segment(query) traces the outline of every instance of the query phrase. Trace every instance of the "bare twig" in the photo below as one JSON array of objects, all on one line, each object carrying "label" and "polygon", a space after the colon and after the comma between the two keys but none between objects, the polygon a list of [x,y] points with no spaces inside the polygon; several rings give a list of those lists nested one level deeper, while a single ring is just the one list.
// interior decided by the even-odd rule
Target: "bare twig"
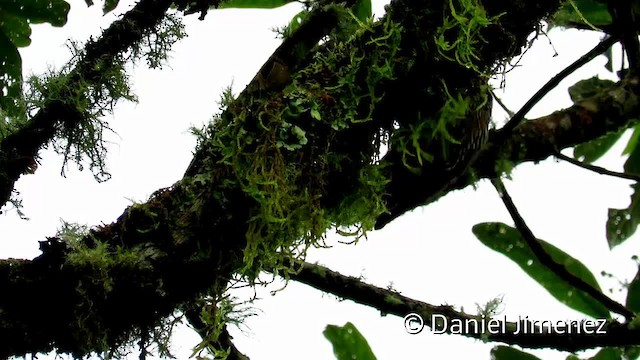
[{"label": "bare twig", "polygon": [[507,114],[511,117],[513,117],[515,113],[506,106],[501,99],[501,98],[498,97],[493,90],[490,90],[491,94],[496,101]]},{"label": "bare twig", "polygon": [[[424,325],[433,329],[433,315],[441,315],[447,319],[448,324],[452,324],[456,321],[467,323],[475,321],[482,321],[482,316],[467,314],[461,311],[456,311],[452,306],[442,305],[433,305],[404,296],[395,291],[378,287],[364,282],[359,278],[346,276],[325,267],[316,264],[304,263],[299,273],[290,275],[292,280],[306,284],[317,289],[379,310],[381,314],[388,314],[404,317],[409,314],[414,313],[421,317]],[[455,334],[483,340],[485,342],[501,342],[526,348],[552,348],[571,352],[602,346],[624,346],[639,343],[640,335],[640,329],[635,329],[631,325],[614,322],[603,324],[603,334],[580,332],[555,332],[536,326],[534,331],[525,334],[520,330],[524,323],[522,319],[509,322],[504,319],[492,318],[505,325],[498,331],[483,333],[472,325]]]},{"label": "bare twig", "polygon": [[624,173],[612,171],[601,167],[590,164],[585,163],[565,155],[558,151],[553,155],[560,159],[587,170],[595,172],[599,174],[611,176],[629,180],[640,181],[640,176],[634,174]]},{"label": "bare twig", "polygon": [[560,72],[551,79],[530,98],[523,106],[509,121],[505,126],[495,133],[493,141],[500,142],[508,138],[512,131],[524,120],[526,115],[548,92],[554,88],[564,79],[576,70],[600,55],[618,41],[617,37],[609,36],[603,40],[592,49],[566,68]]},{"label": "bare twig", "polygon": [[569,272],[564,265],[557,263],[546,251],[527,225],[519,213],[501,180],[498,178],[491,180],[506,207],[522,237],[541,264],[547,267],[562,279],[569,284],[589,295],[611,311],[622,315],[628,320],[632,319],[635,315],[632,311],[619,303],[613,300],[580,278]]}]

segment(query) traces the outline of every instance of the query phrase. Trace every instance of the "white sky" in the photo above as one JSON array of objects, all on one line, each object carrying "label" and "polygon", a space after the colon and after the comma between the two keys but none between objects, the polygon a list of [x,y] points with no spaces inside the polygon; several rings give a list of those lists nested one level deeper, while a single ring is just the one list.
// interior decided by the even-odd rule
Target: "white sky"
[{"label": "white sky", "polygon": [[[118,134],[109,137],[114,142],[108,157],[108,168],[114,178],[98,185],[88,171],[78,172],[71,166],[65,179],[60,176],[61,158],[50,151],[41,151],[42,162],[35,175],[25,176],[17,183],[29,221],[20,220],[14,211],[0,217],[0,224],[5,234],[0,240],[0,257],[31,258],[39,254],[37,241],[54,234],[62,220],[93,225],[113,222],[132,201],[144,201],[154,191],[180,179],[191,158],[195,140],[188,132],[189,126],[205,124],[218,107],[216,103],[223,88],[234,82],[234,91],[239,92],[278,45],[270,28],[285,24],[300,8],[295,4],[275,10],[236,10],[212,11],[202,23],[193,15],[186,19],[188,37],[176,45],[168,66],[163,70],[148,70],[142,63],[132,71],[132,79],[140,104],[120,103],[109,123]],[[329,237],[333,248],[313,250],[308,257],[346,275],[364,275],[369,282],[383,287],[391,284],[403,294],[433,304],[451,304],[472,312],[476,304],[504,294],[503,314],[512,319],[525,315],[540,320],[579,319],[584,317],[556,301],[507,258],[484,247],[470,232],[474,224],[487,221],[512,222],[491,185],[483,180],[478,188],[455,192],[431,206],[415,210],[355,245],[337,244],[338,236]],[[333,359],[331,346],[321,333],[326,325],[353,322],[365,336],[379,359],[418,358],[488,358],[492,345],[450,335],[407,335],[399,318],[392,316],[381,317],[375,310],[323,294],[306,286],[293,283],[273,297],[268,292],[281,287],[281,283],[259,292],[262,298],[254,304],[260,315],[247,319],[243,332],[232,329],[237,347],[253,359]],[[535,235],[552,243],[584,262],[601,282],[602,288],[619,288],[615,282],[600,278],[599,271],[606,270],[627,281],[634,277],[636,267],[630,256],[637,253],[638,236],[610,252],[604,235],[607,207],[626,208],[630,194],[629,181],[608,178],[550,159],[536,166],[529,164],[519,166],[506,186]],[[549,78],[595,45],[599,38],[593,34],[552,30],[550,36],[559,56],[543,37],[507,79],[507,93],[497,92],[514,111]],[[87,9],[83,0],[72,0],[68,25],[62,28],[35,26],[32,45],[22,50],[25,73],[41,73],[49,66],[59,66],[70,57],[64,45],[67,38],[84,41],[91,35],[95,36],[133,2],[124,0],[114,13],[103,18],[99,4]],[[556,90],[529,114],[532,118],[572,104],[565,90]],[[178,358],[186,358],[199,338],[192,332],[183,329],[173,342]],[[560,88],[599,72],[605,78],[604,58],[598,58],[584,71],[569,78]],[[621,170],[624,161],[620,156],[623,144],[597,163],[614,170]],[[565,359],[566,353],[532,351],[546,359]],[[505,114],[495,109],[494,118],[503,121]],[[382,2],[374,1],[377,14],[382,12]],[[624,292],[612,296],[624,302]]]}]

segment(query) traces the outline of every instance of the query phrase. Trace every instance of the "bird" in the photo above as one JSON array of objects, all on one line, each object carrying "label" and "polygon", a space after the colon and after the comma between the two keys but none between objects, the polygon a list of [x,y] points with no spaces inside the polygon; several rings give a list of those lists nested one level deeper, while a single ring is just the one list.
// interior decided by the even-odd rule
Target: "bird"
[{"label": "bird", "polygon": [[396,151],[392,148],[383,159],[391,164],[390,169],[391,173],[390,180],[385,189],[387,211],[378,216],[374,228],[377,230],[382,228],[395,219],[406,212],[416,207],[436,199],[445,188],[465,173],[483,147],[487,143],[493,105],[493,98],[487,90],[487,95],[480,94],[472,97],[464,119],[451,132],[459,143],[447,142],[444,148],[435,144],[429,144],[430,153],[434,155],[434,159],[430,162],[425,162],[417,174],[415,170],[407,168],[403,161],[401,151]]}]

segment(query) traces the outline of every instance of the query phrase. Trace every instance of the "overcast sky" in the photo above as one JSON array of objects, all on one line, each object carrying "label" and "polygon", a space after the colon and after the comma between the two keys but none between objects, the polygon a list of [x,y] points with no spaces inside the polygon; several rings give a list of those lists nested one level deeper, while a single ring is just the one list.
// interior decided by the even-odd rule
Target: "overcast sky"
[{"label": "overcast sky", "polygon": [[[23,176],[17,184],[29,221],[20,220],[14,211],[0,217],[4,235],[0,240],[0,257],[31,258],[39,254],[37,241],[54,235],[62,220],[91,225],[113,222],[132,201],[145,201],[151,193],[180,179],[190,160],[195,143],[187,128],[206,123],[215,111],[222,89],[233,82],[235,92],[240,92],[279,43],[270,28],[286,24],[300,8],[294,4],[275,10],[236,10],[212,11],[202,23],[193,16],[186,18],[188,37],[175,46],[171,61],[163,70],[148,70],[142,62],[131,71],[134,89],[140,100],[138,104],[121,103],[107,120],[118,135],[111,134],[108,168],[114,178],[104,183],[96,183],[89,171],[79,172],[71,164],[66,179],[60,176],[62,158],[48,150],[41,151],[42,162],[35,175]],[[347,275],[364,276],[369,282],[384,287],[390,284],[407,296],[433,304],[461,306],[472,313],[476,304],[504,295],[503,314],[512,319],[523,316],[542,320],[579,319],[584,317],[560,304],[508,259],[480,244],[470,232],[475,223],[490,221],[511,222],[491,184],[482,181],[477,188],[454,192],[432,205],[412,211],[354,246],[339,244],[337,234],[328,238],[334,248],[313,250],[308,257]],[[253,304],[259,315],[248,319],[241,331],[231,329],[239,348],[253,359],[333,359],[332,349],[321,333],[326,325],[353,322],[366,337],[379,359],[442,358],[487,358],[493,345],[454,336],[423,334],[413,336],[406,333],[400,318],[381,315],[372,309],[326,295],[308,287],[293,283],[272,297],[268,291],[282,287],[281,283],[257,291],[263,299]],[[629,181],[604,177],[551,159],[538,165],[526,164],[518,167],[506,185],[522,214],[538,238],[546,239],[583,262],[595,273],[604,289],[620,286],[599,276],[601,269],[615,274],[622,280],[631,280],[637,268],[631,257],[638,247],[638,236],[610,252],[605,239],[606,209],[627,207],[630,193]],[[596,34],[551,30],[550,35],[553,46],[543,36],[515,70],[508,75],[506,92],[496,91],[514,111],[548,79],[595,45],[599,39]],[[99,5],[87,9],[84,0],[73,0],[67,26],[55,29],[47,25],[34,26],[33,44],[22,51],[25,73],[41,73],[49,67],[62,65],[70,56],[64,45],[67,38],[85,41],[128,9],[132,1],[124,0],[114,13],[103,17]],[[605,58],[598,58],[583,71],[569,78],[528,115],[536,117],[571,104],[565,87],[597,72],[611,79],[604,69]],[[199,338],[188,330],[179,332],[174,345],[178,358],[186,358]],[[621,143],[598,164],[614,170],[622,170]],[[567,354],[535,351],[546,359],[564,359]],[[506,115],[495,107],[494,119],[503,121]],[[374,2],[378,15],[382,12],[382,2]],[[616,292],[613,297],[624,302],[624,294]],[[249,294],[238,291],[234,294],[244,298]]]}]

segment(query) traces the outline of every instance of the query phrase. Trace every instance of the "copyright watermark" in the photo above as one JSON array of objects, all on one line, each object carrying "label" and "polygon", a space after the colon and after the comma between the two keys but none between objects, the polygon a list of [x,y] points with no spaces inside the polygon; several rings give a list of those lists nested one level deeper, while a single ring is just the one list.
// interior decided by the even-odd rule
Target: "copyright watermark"
[{"label": "copyright watermark", "polygon": [[415,313],[408,313],[404,318],[404,326],[406,331],[410,334],[417,334],[421,332],[424,328],[424,323],[423,318],[419,315]]},{"label": "copyright watermark", "polygon": [[[506,330],[509,323],[505,316],[503,319],[493,318],[452,319],[440,314],[432,314],[430,320],[430,326],[428,327],[433,334],[467,334],[474,333],[503,334],[510,333],[514,335],[525,334],[594,334],[599,335],[606,334],[606,319],[587,320],[533,320],[528,317],[518,317],[517,321],[513,323],[515,327],[511,326]],[[413,313],[409,313],[404,318],[404,326],[407,333],[412,334],[417,334],[423,331],[425,327],[425,321],[419,314]]]}]

